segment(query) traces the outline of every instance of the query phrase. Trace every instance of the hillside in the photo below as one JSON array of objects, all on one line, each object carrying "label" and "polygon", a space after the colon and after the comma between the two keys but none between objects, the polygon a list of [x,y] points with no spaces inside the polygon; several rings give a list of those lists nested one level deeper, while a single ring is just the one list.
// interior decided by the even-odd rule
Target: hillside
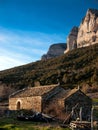
[{"label": "hillside", "polygon": [[78,85],[78,84],[83,85],[89,86],[90,87],[95,86],[93,87],[97,86],[98,82],[98,44],[84,48],[81,48],[73,50],[57,58],[55,58],[43,61],[39,61],[25,65],[0,72],[0,88],[3,84],[3,86],[7,86],[9,88],[5,91],[8,91],[8,89],[20,89],[24,87],[30,86],[34,86],[34,82],[38,81],[42,84],[40,85],[50,84],[54,84],[58,82],[58,78],[61,84],[61,85],[67,88],[68,87],[72,88]]}]

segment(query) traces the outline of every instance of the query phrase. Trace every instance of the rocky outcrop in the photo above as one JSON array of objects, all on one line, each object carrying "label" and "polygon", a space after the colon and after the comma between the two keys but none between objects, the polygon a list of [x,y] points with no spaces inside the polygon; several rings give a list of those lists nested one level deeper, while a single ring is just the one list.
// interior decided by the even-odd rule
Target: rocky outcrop
[{"label": "rocky outcrop", "polygon": [[72,50],[76,48],[77,48],[77,37],[78,31],[78,27],[73,27],[67,39],[67,50],[63,53],[69,52],[67,51]]},{"label": "rocky outcrop", "polygon": [[98,43],[98,10],[94,9],[88,9],[88,10],[85,17],[83,19],[79,27],[80,28],[75,27],[72,29],[67,39],[67,48],[64,53],[65,53],[72,50],[72,49],[79,48],[91,45]]},{"label": "rocky outcrop", "polygon": [[51,45],[47,53],[48,54],[43,55],[41,59],[44,60],[57,57],[63,54],[64,54],[64,52],[66,48],[66,44],[64,43],[57,43],[59,44],[55,44]]},{"label": "rocky outcrop", "polygon": [[85,18],[83,19],[81,24],[80,25],[78,34],[77,39],[77,46],[78,48],[88,46],[93,44],[98,43],[98,10],[94,9],[89,9],[86,14]]}]

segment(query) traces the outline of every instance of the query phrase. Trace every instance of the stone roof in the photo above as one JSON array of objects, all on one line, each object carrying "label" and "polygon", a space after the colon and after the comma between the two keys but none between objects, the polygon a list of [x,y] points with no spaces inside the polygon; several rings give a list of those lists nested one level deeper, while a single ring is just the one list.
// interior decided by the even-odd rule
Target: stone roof
[{"label": "stone roof", "polygon": [[75,88],[71,90],[69,90],[67,91],[65,96],[64,94],[62,97],[62,99],[66,99],[72,95],[78,92],[82,92],[81,93],[89,98],[91,97],[89,97],[84,93],[79,89],[81,88]]},{"label": "stone roof", "polygon": [[58,86],[58,84],[54,85],[49,85],[45,86],[31,87],[25,88],[14,93],[9,96],[12,98],[25,97],[36,96],[41,96],[49,92]]},{"label": "stone roof", "polygon": [[70,96],[80,90],[81,89],[74,88],[76,89],[69,90],[65,97],[64,98],[70,97]]}]

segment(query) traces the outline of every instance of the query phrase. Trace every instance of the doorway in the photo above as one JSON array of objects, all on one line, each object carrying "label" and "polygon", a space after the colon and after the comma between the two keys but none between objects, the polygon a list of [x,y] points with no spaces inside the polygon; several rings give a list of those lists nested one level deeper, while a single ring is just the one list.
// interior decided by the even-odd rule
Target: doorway
[{"label": "doorway", "polygon": [[21,104],[19,100],[17,103],[17,110],[20,110],[21,106]]}]

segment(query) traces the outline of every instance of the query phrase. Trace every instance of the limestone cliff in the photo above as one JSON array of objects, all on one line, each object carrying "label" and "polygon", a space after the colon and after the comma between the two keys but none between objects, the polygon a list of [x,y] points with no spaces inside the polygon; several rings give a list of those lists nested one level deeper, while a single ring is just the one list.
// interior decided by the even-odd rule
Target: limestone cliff
[{"label": "limestone cliff", "polygon": [[84,19],[83,19],[81,24],[80,25],[78,34],[77,39],[77,46],[78,48],[88,46],[94,44],[98,42],[98,10],[94,9],[88,9],[88,10]]},{"label": "limestone cliff", "polygon": [[67,50],[63,53],[69,52],[67,51],[72,50],[76,48],[77,48],[77,37],[78,31],[78,27],[73,27],[67,39]]},{"label": "limestone cliff", "polygon": [[64,43],[57,43],[59,44],[55,44],[51,45],[47,53],[48,54],[43,55],[41,59],[44,60],[56,57],[61,55],[65,53],[64,52],[66,48],[66,44]]},{"label": "limestone cliff", "polygon": [[75,27],[72,29],[67,39],[67,49],[63,52],[65,53],[72,50],[72,49],[79,48],[92,45],[98,43],[98,10],[94,9],[88,9],[88,10],[85,17],[83,19],[79,27],[80,28]]}]

